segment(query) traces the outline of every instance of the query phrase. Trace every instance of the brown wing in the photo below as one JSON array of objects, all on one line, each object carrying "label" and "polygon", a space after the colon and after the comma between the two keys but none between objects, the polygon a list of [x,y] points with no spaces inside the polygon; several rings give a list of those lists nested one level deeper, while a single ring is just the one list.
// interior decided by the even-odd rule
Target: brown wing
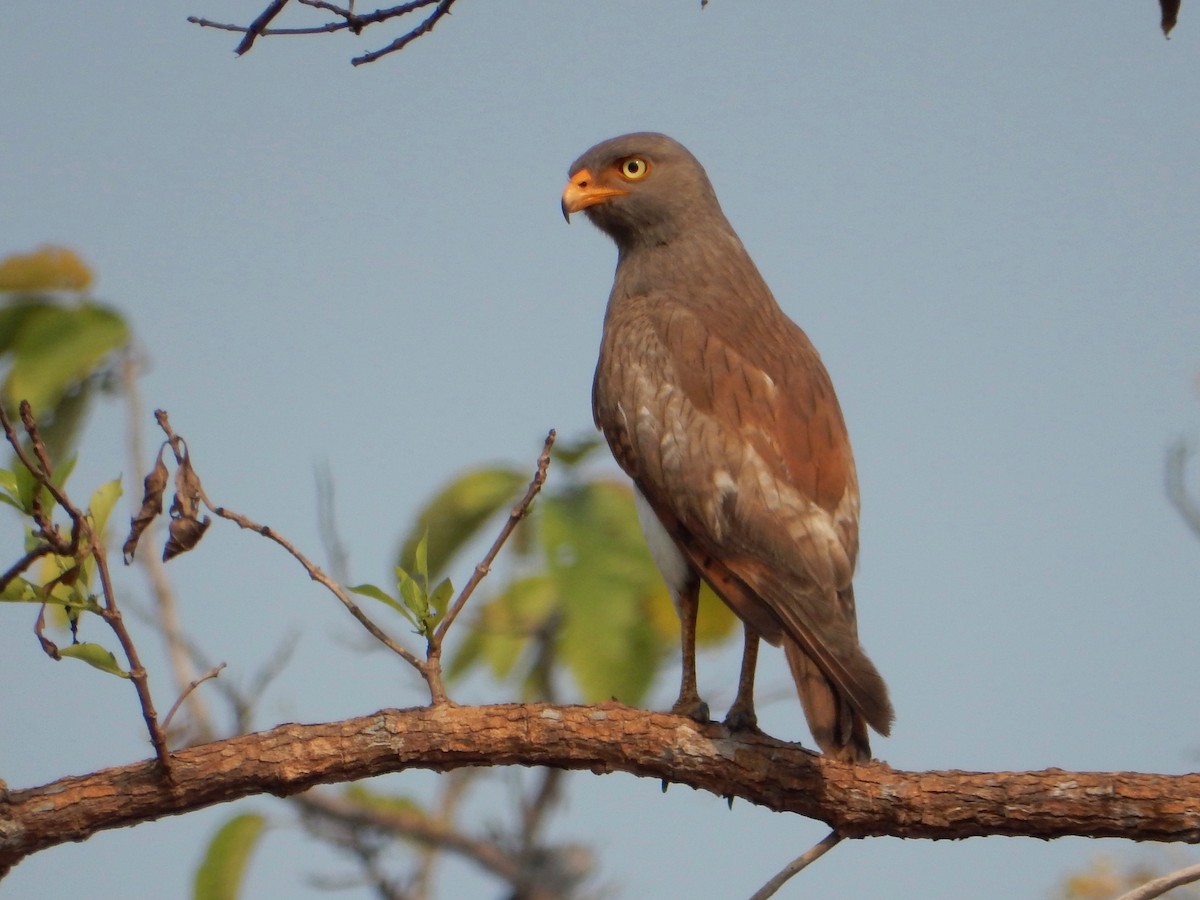
[{"label": "brown wing", "polygon": [[594,393],[595,416],[615,454],[695,566],[738,614],[773,644],[788,635],[823,669],[876,729],[886,734],[892,716],[883,681],[858,645],[851,582],[857,550],[858,486],[844,423],[826,371],[804,333],[781,313],[769,319],[720,323],[707,328],[694,311],[664,296],[629,298],[609,313]]}]

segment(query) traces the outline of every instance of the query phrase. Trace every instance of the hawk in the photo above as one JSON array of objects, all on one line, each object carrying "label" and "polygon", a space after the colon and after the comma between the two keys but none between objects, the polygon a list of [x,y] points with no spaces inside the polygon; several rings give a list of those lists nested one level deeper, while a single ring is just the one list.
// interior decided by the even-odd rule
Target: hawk
[{"label": "hawk", "polygon": [[574,162],[561,200],[564,216],[581,211],[617,244],[618,263],[608,303],[593,390],[593,415],[618,463],[633,482],[641,526],[680,615],[684,672],[675,711],[706,722],[709,710],[698,694],[695,671],[695,622],[701,578],[739,617],[745,625],[745,645],[737,696],[724,721],[731,729],[756,728],[753,685],[760,638],[783,648],[813,737],[824,753],[852,763],[871,759],[867,727],[887,736],[894,716],[885,683],[859,644],[852,581],[858,549],[859,492],[849,438],[830,378],[808,336],[784,314],[722,211],[705,170],[685,147],[663,134],[635,133],[600,142]]}]

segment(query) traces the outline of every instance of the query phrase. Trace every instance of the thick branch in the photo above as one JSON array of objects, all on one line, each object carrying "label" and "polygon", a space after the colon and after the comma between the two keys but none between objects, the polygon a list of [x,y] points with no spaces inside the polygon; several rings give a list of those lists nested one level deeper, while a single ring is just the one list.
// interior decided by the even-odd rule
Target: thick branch
[{"label": "thick branch", "polygon": [[1136,840],[1200,842],[1200,774],[1172,776],[1129,773],[1074,773],[1055,769],[1031,772],[899,772],[881,763],[852,767],[762,735],[731,737],[722,725],[699,726],[684,717],[633,709],[613,703],[596,707],[535,704],[386,710],[364,717],[316,725],[285,724],[267,731],[185,749],[172,754],[172,783],[164,781],[155,762],[147,761],[0,795],[0,873],[33,852],[65,842],[82,840],[100,830],[127,826],[261,793],[287,796],[321,783],[342,782],[413,768],[448,770],[466,766],[534,765],[605,773],[619,771],[678,783],[824,821],[842,835],[950,839],[984,835],[1121,837]]}]

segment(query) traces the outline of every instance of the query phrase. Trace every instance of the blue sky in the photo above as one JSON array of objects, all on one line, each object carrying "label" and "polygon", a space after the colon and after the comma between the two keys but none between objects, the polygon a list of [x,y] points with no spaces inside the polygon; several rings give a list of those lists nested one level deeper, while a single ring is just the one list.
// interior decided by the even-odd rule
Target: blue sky
[{"label": "blue sky", "polygon": [[[569,162],[596,141],[631,130],[662,130],[681,140],[705,163],[726,211],[784,308],[810,333],[831,371],[851,429],[863,493],[862,556],[856,585],[864,644],[892,687],[897,727],[875,750],[896,768],[1195,770],[1200,752],[1194,650],[1200,594],[1200,548],[1163,497],[1163,454],[1180,435],[1200,440],[1200,117],[1200,40],[1186,4],[1173,40],[1161,39],[1155,3],[803,5],[783,2],[466,4],[403,54],[355,70],[347,61],[392,36],[269,39],[235,60],[235,36],[188,26],[185,15],[245,20],[244,2],[65,2],[53,16],[11,13],[0,36],[0,254],[54,241],[75,247],[99,272],[95,293],[127,314],[152,365],[141,390],[188,438],[209,494],[319,552],[312,468],[328,461],[355,580],[385,581],[397,539],[432,488],[461,469],[495,459],[531,465],[550,426],[569,436],[590,430],[589,387],[615,252],[586,222],[564,226],[557,205]],[[419,701],[420,689],[392,659],[364,652],[354,624],[272,545],[218,525],[198,552],[171,564],[188,629],[243,684],[289,628],[302,632],[294,663],[262,699],[257,725],[339,718]],[[602,854],[601,882],[622,896],[745,896],[825,831],[817,824],[635,779],[576,775],[554,834],[593,843]],[[20,611],[0,610],[0,776],[18,788],[146,755],[138,713],[127,685],[42,656]],[[979,898],[1039,896],[1096,854],[1142,852],[1114,842],[977,839],[955,845],[881,840],[839,846],[781,896]],[[99,836],[27,859],[4,884],[11,896],[183,896],[203,840],[227,808]],[[256,860],[247,896],[323,896],[302,879],[342,865],[299,838],[282,803],[252,800],[278,822]],[[76,490],[126,472],[124,408],[110,403],[92,418]],[[784,739],[807,738],[780,657],[762,662],[763,727]],[[733,650],[701,659],[701,688],[717,707],[733,698],[737,660]],[[493,818],[507,795],[504,774],[482,792],[478,822]],[[487,883],[453,868],[444,896],[476,895]],[[165,662],[150,651],[162,707],[171,701]],[[421,774],[388,781],[394,790],[429,791]],[[661,707],[673,697],[671,671],[654,698]],[[127,591],[145,592],[137,573],[121,574]]]}]

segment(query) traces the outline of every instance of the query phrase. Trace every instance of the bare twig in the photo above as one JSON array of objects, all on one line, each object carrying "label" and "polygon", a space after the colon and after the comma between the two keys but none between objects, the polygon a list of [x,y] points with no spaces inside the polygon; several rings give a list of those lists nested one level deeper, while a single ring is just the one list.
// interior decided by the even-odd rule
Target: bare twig
[{"label": "bare twig", "polygon": [[524,496],[511,510],[499,534],[458,595],[428,641],[427,656],[427,666],[424,673],[436,703],[447,701],[441,673],[441,655],[445,635],[477,587],[488,573],[497,555],[521,520],[528,514],[530,507],[546,480],[552,449],[556,436],[556,431],[551,429],[545,440],[543,449],[538,459],[535,473]]},{"label": "bare twig", "polygon": [[[432,31],[440,19],[448,13],[456,0],[440,0],[434,10],[422,23],[383,48],[368,53],[352,59],[351,64],[356,66],[372,62],[384,56],[401,50],[410,43],[420,37]],[[429,4],[422,2],[407,4],[414,9]]]},{"label": "bare twig", "polygon": [[[203,502],[215,515],[233,522],[243,529],[255,532],[275,542],[293,557],[306,571],[311,579],[319,583],[332,593],[372,636],[415,668],[425,677],[426,665],[409,650],[395,640],[370,619],[348,595],[344,589],[302,553],[289,541],[269,526],[260,524],[239,513],[214,504],[200,487],[200,496]],[[164,410],[156,410],[155,417],[178,457],[181,440],[171,427],[168,415]]]},{"label": "bare twig", "polygon": [[751,896],[750,900],[765,900],[775,894],[784,883],[835,846],[843,839],[836,831],[831,831],[826,837],[791,862]]},{"label": "bare twig", "polygon": [[0,591],[4,591],[8,584],[31,566],[39,558],[54,552],[51,546],[47,544],[39,544],[24,555],[0,576]]},{"label": "bare twig", "polygon": [[235,50],[235,54],[240,56],[249,51],[257,37],[264,33],[272,20],[280,13],[287,4],[288,0],[271,0],[267,7],[256,17],[246,31],[245,35]]},{"label": "bare twig", "polygon": [[[148,582],[154,601],[153,624],[163,640],[178,694],[187,698],[189,733],[200,741],[215,739],[217,734],[209,709],[201,693],[196,693],[189,687],[195,684],[197,665],[185,637],[174,590],[167,576],[163,561],[157,553],[142,553],[137,557],[138,563]],[[137,377],[137,362],[131,353],[127,353],[120,368],[122,388],[128,403],[128,449],[132,472],[146,472],[145,457],[141,439],[142,403]],[[152,520],[147,529],[156,538],[150,543],[156,543],[160,525]]]},{"label": "bare twig", "polygon": [[1165,471],[1166,483],[1166,492],[1169,500],[1195,535],[1200,538],[1200,503],[1188,493],[1186,485],[1186,472],[1187,464],[1192,452],[1185,440],[1181,439],[1168,449]]},{"label": "bare twig", "polygon": [[[310,35],[334,32],[348,29],[350,25],[345,22],[336,22],[318,26],[289,28],[267,29],[261,32],[261,36],[302,35]],[[221,23],[199,17],[189,16],[186,21],[197,26],[245,34],[248,30],[247,26],[241,26],[228,23]]]},{"label": "bare twig", "polygon": [[1200,881],[1200,865],[1193,865],[1157,878],[1121,895],[1117,900],[1152,900],[1177,887]]},{"label": "bare twig", "polygon": [[524,496],[512,509],[499,534],[449,609],[446,615],[435,631],[434,640],[439,645],[472,593],[487,574],[497,555],[516,527],[527,514],[534,499],[540,491],[546,479],[556,432],[553,428],[546,437],[543,449],[538,459],[535,474]]},{"label": "bare twig", "polygon": [[[442,789],[434,814],[421,824],[434,829],[441,835],[456,835],[466,841],[466,845],[455,842],[450,848],[460,853],[473,842],[455,828],[455,818],[461,801],[470,782],[474,780],[475,772],[469,769],[447,773],[448,777],[442,779]],[[434,832],[425,834],[416,874],[412,881],[413,900],[424,900],[433,895],[433,878],[437,862],[448,841],[433,838]],[[503,854],[503,850],[497,846],[498,854]]]},{"label": "bare twig", "polygon": [[41,536],[51,544],[54,552],[64,555],[73,555],[77,552],[83,517],[69,502],[64,493],[50,480],[53,474],[29,406],[28,401],[20,401],[19,411],[22,422],[34,448],[37,462],[29,457],[2,405],[0,405],[0,425],[17,458],[18,463],[34,476],[41,488],[45,489],[64,510],[72,520],[72,537],[69,545],[64,542],[57,529],[41,509],[36,497],[34,499],[34,513],[42,532]]},{"label": "bare twig", "polygon": [[433,844],[471,861],[507,882],[515,884],[520,873],[518,864],[503,847],[492,841],[470,837],[443,822],[420,811],[372,809],[325,792],[310,792],[295,799],[303,809],[325,816],[349,826],[371,828],[402,835],[425,844]]},{"label": "bare twig", "polygon": [[116,636],[128,661],[130,678],[133,682],[140,701],[142,711],[156,755],[166,774],[170,775],[170,755],[164,730],[158,721],[149,686],[147,673],[141,662],[135,645],[124,622],[111,581],[106,550],[102,543],[93,539],[92,552],[96,560],[96,570],[101,581],[104,604],[100,614],[108,624]]},{"label": "bare twig", "polygon": [[345,583],[349,578],[349,554],[338,530],[335,503],[335,483],[328,461],[317,468],[315,473],[319,534],[329,562],[329,567],[335,580]]},{"label": "bare twig", "polygon": [[259,524],[241,514],[221,506],[212,505],[206,496],[203,501],[216,515],[235,523],[244,529],[256,532],[278,544],[304,567],[311,579],[319,583],[332,593],[372,636],[423,674],[425,669],[424,663],[409,650],[390,636],[371,620],[341,587],[312,562],[289,541],[269,526]]},{"label": "bare twig", "polygon": [[527,853],[534,849],[547,814],[560,797],[564,772],[559,769],[548,768],[540,770],[540,780],[531,802],[523,803],[521,809],[522,825],[521,832],[524,849]]},{"label": "bare twig", "polygon": [[435,7],[421,22],[385,47],[363,55],[351,61],[355,66],[371,62],[383,56],[399,51],[415,40],[430,32],[443,17],[449,14],[456,0],[415,0],[363,14],[355,12],[353,2],[340,6],[327,0],[298,0],[298,4],[339,17],[337,21],[326,22],[320,25],[303,27],[271,28],[270,24],[286,6],[288,0],[272,0],[263,11],[248,25],[218,22],[195,16],[189,16],[187,21],[198,26],[243,34],[235,52],[240,56],[249,51],[258,37],[319,34],[347,30],[359,35],[368,26],[400,18],[431,6]]},{"label": "bare twig", "polygon": [[167,730],[175,714],[182,704],[188,697],[203,682],[217,677],[226,666],[226,662],[221,662],[196,679],[189,683],[172,706],[163,720],[162,725],[163,729]]}]

